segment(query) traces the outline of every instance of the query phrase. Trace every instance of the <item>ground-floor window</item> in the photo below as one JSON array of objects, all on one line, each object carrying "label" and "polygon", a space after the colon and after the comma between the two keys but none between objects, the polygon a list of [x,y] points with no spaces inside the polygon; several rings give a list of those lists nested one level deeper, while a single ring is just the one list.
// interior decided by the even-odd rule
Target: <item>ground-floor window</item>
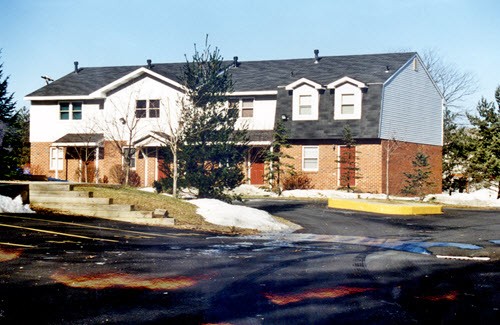
[{"label": "ground-floor window", "polygon": [[302,169],[305,171],[318,171],[319,169],[319,147],[317,146],[304,146],[303,149]]},{"label": "ground-floor window", "polygon": [[136,155],[136,150],[135,148],[125,147],[127,148],[123,148],[123,163],[124,165],[128,165],[131,167],[129,168],[135,169],[136,165],[136,160],[135,153]]},{"label": "ground-floor window", "polygon": [[50,149],[50,170],[62,170],[63,168],[64,148],[52,147]]}]

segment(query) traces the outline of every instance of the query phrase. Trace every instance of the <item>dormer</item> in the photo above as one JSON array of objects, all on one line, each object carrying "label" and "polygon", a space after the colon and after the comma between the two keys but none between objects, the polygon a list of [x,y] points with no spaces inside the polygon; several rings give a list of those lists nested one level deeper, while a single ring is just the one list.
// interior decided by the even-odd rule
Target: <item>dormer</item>
[{"label": "dormer", "polygon": [[340,120],[361,119],[362,105],[362,99],[363,89],[367,88],[366,84],[346,76],[327,85],[327,89],[335,89],[334,102],[334,120]]},{"label": "dormer", "polygon": [[302,78],[286,86],[285,89],[292,92],[293,99],[292,100],[292,120],[318,120],[319,102],[319,90],[324,89],[323,86],[315,82],[305,78]]}]

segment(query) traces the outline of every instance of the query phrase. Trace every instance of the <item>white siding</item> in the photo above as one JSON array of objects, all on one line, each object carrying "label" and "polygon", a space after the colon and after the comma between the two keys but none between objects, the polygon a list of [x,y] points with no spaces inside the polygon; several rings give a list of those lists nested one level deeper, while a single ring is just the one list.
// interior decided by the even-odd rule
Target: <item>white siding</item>
[{"label": "white siding", "polygon": [[380,138],[385,139],[390,139],[394,137],[400,140],[416,143],[435,145],[442,145],[442,98],[427,72],[423,67],[422,63],[418,57],[418,69],[414,71],[413,58],[393,77],[384,84],[383,93],[380,128]]},{"label": "white siding", "polygon": [[[134,120],[136,100],[160,99],[160,118],[140,118],[134,138],[136,140],[152,131],[158,131],[169,133],[169,118],[171,118],[172,126],[176,126],[180,100],[183,98],[182,93],[170,86],[153,78],[145,77],[118,90],[110,93],[104,102],[103,110],[99,110],[99,104],[83,104],[82,113],[82,120],[60,120],[58,103],[43,105],[31,105],[30,114],[30,142],[53,142],[68,133],[104,133],[110,139],[109,132],[116,133],[115,138],[121,138],[128,141],[127,128],[118,122],[122,117],[130,123]],[[269,96],[255,96],[253,118],[240,118],[236,124],[240,127],[245,126],[250,130],[273,130],[276,107],[276,99]],[[63,102],[83,102],[83,100],[75,100]],[[109,127],[112,123],[117,127]]]},{"label": "white siding", "polygon": [[[254,96],[254,109],[252,118],[239,118],[235,126],[239,128],[245,127],[249,130],[270,130],[274,129],[274,124],[276,109],[276,99],[269,99],[268,100],[269,96]],[[249,98],[253,96],[248,96],[243,98]]]}]

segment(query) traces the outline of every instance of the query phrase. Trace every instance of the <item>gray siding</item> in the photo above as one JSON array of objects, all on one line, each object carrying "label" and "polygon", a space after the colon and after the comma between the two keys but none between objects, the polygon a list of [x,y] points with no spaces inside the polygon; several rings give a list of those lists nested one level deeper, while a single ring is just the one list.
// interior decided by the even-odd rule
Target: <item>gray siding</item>
[{"label": "gray siding", "polygon": [[400,140],[409,142],[442,146],[442,97],[427,73],[424,68],[419,58],[418,71],[413,70],[413,59],[411,59],[395,76],[384,84],[380,128],[380,139],[389,139],[396,137]]}]

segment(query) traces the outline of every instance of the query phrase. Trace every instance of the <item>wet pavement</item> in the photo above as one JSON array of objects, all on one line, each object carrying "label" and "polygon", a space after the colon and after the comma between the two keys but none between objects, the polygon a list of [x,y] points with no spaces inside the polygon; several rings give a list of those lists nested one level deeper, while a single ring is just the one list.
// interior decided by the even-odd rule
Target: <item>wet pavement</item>
[{"label": "wet pavement", "polygon": [[454,210],[432,221],[401,217],[392,219],[374,215],[360,215],[326,209],[319,203],[292,203],[268,201],[251,201],[247,205],[258,205],[305,227],[295,234],[267,234],[251,236],[233,237],[164,228],[141,226],[98,219],[74,217],[0,214],[0,324],[316,324],[455,324],[460,323],[497,324],[499,319],[499,262],[494,258],[489,261],[467,261],[436,258],[436,250],[453,249],[439,253],[462,253],[469,256],[490,252],[492,258],[498,242],[494,211],[462,212]]}]

